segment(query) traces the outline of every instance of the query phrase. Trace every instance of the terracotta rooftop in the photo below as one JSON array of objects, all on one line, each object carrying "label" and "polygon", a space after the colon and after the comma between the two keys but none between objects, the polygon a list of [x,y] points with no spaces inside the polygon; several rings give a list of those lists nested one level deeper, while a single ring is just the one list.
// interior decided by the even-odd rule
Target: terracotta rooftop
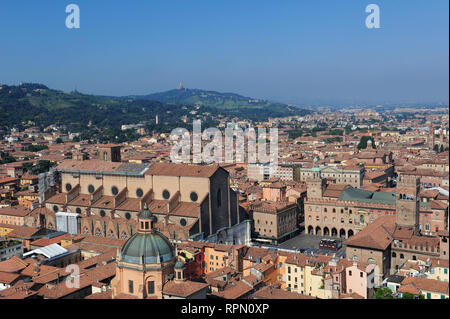
[{"label": "terracotta rooftop", "polygon": [[145,174],[148,175],[153,175],[176,176],[181,176],[198,177],[209,178],[221,167],[217,164],[207,165],[195,165],[180,163],[182,164],[168,163],[154,163]]}]

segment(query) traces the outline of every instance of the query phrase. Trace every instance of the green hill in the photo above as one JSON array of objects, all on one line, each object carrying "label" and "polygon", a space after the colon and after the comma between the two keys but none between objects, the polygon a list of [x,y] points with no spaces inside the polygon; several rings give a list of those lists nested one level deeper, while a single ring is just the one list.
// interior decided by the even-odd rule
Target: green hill
[{"label": "green hill", "polygon": [[208,91],[197,89],[178,88],[164,92],[145,95],[136,95],[121,97],[121,99],[128,100],[153,100],[173,104],[180,104],[198,106],[205,106],[220,109],[231,110],[240,108],[243,109],[269,109],[283,113],[289,114],[299,110],[285,104],[272,102],[265,100],[258,99],[247,97],[232,93],[223,93],[212,91]]},{"label": "green hill", "polygon": [[[190,121],[199,116],[208,127],[218,125],[216,115],[234,117],[259,121],[267,120],[268,117],[278,117],[292,115],[304,115],[311,111],[294,108],[283,104],[260,100],[252,99],[231,93],[221,93],[209,91],[182,89],[142,96],[111,97],[88,95],[77,92],[68,93],[51,89],[41,84],[26,83],[16,86],[0,85],[0,131],[15,126],[36,125],[42,129],[53,124],[64,125],[71,132],[84,132],[86,137],[94,136],[98,133],[99,138],[114,139],[119,142],[125,133],[121,132],[121,125],[143,123],[148,130],[168,132],[177,127],[187,127],[190,123],[183,123],[180,118],[186,116]],[[160,121],[158,125],[154,121],[155,115],[159,116]]]}]

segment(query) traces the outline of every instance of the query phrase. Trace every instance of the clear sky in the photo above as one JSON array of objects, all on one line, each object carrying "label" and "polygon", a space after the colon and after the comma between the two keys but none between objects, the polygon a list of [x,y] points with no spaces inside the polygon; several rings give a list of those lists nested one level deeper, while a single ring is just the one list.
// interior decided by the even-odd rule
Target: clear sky
[{"label": "clear sky", "polygon": [[[299,103],[326,103],[449,102],[449,0],[275,0],[143,0],[123,1],[101,0],[0,0],[0,83],[39,82],[52,88],[70,91],[75,87],[83,93],[111,95],[145,94],[172,89],[182,82],[185,87],[231,92],[245,95]],[[369,29],[365,27],[366,6],[371,3],[379,4],[381,13],[381,29]],[[67,29],[65,7],[71,3],[79,5],[81,13],[81,29]]]}]

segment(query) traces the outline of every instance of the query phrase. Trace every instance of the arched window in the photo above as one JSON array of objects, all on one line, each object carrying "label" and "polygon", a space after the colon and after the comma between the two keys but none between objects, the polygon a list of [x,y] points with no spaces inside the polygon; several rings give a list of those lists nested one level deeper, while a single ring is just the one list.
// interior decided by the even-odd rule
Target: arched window
[{"label": "arched window", "polygon": [[103,236],[101,231],[98,227],[95,232],[95,236],[100,237],[102,237]]},{"label": "arched window", "polygon": [[392,257],[395,258],[397,257],[396,252],[392,252]]}]

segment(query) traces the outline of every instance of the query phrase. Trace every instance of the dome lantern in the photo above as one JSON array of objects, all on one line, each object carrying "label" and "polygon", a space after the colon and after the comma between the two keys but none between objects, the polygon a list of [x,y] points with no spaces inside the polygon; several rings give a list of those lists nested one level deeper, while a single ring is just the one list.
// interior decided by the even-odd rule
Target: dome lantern
[{"label": "dome lantern", "polygon": [[154,223],[156,219],[155,217],[149,209],[147,203],[145,203],[144,208],[140,215],[139,214],[138,221],[139,225],[138,228],[138,232],[143,233],[149,232],[153,231],[153,223]]}]

